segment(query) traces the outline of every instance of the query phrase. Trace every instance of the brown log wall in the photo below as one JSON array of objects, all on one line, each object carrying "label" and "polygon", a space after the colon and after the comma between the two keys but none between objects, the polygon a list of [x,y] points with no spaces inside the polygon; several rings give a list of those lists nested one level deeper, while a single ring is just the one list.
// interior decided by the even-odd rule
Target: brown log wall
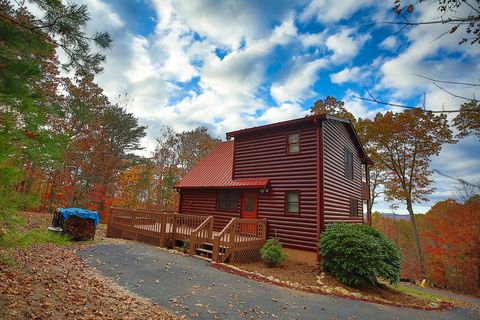
[{"label": "brown log wall", "polygon": [[208,216],[213,215],[214,217],[214,231],[221,231],[228,223],[233,218],[240,218],[240,195],[238,201],[238,208],[236,212],[222,211],[216,211],[216,190],[203,190],[183,189],[181,198],[180,211],[183,214],[188,214]]},{"label": "brown log wall", "polygon": [[[362,223],[363,216],[362,212],[363,208],[362,201],[362,166],[359,152],[344,124],[340,122],[329,120],[323,121],[324,129],[324,213],[325,224],[337,222],[358,223]],[[345,170],[344,149],[346,148],[353,152],[354,176],[353,181],[345,177]],[[358,200],[358,218],[354,218],[350,216],[350,198],[354,197]]]},{"label": "brown log wall", "polygon": [[[258,219],[267,218],[269,237],[277,236],[286,247],[307,250],[316,250],[316,205],[317,201],[316,192],[316,130],[312,123],[299,127],[265,132],[248,136],[244,135],[235,137],[234,178],[270,178],[269,192],[259,196]],[[286,214],[285,205],[285,191],[300,191],[300,214]],[[300,154],[287,154],[287,134],[300,133]]]}]

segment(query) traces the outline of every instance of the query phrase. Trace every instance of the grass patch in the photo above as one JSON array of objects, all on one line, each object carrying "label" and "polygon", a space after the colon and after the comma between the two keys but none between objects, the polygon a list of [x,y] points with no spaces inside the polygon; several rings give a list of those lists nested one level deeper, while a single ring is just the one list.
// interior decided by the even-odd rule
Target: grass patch
[{"label": "grass patch", "polygon": [[408,295],[410,295],[418,298],[430,300],[441,300],[445,301],[450,299],[445,298],[445,297],[428,292],[422,291],[415,288],[402,286],[401,285],[397,286],[394,285],[390,287],[394,288],[393,289]]},{"label": "grass patch", "polygon": [[8,266],[12,266],[16,265],[16,263],[15,259],[11,257],[11,256],[6,253],[0,253],[0,264],[6,265]]},{"label": "grass patch", "polygon": [[32,244],[37,244],[52,243],[58,245],[66,245],[70,243],[70,238],[67,236],[58,234],[47,230],[41,229],[34,229],[26,232],[22,232],[15,230],[11,230],[4,235],[4,236],[0,238],[0,247],[8,248],[15,247],[26,247]]}]

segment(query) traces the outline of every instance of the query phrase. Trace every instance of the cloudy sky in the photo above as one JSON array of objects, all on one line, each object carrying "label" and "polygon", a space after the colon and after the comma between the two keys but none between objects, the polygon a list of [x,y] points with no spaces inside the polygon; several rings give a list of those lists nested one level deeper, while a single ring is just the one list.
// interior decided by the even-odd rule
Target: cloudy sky
[{"label": "cloudy sky", "polygon": [[[359,117],[370,117],[389,108],[355,99],[355,95],[366,96],[365,86],[379,99],[412,105],[421,104],[425,92],[427,108],[436,109],[455,109],[462,103],[417,74],[433,78],[478,83],[480,71],[480,46],[458,45],[459,35],[438,36],[450,29],[446,26],[418,27],[399,31],[399,26],[371,23],[375,21],[391,21],[397,19],[391,9],[393,1],[356,0],[270,1],[246,1],[92,0],[81,0],[89,6],[92,19],[88,29],[109,31],[114,39],[113,48],[107,54],[106,70],[95,78],[113,102],[118,95],[126,92],[132,100],[127,109],[139,117],[141,123],[148,126],[148,136],[143,142],[146,156],[150,153],[163,125],[171,125],[178,131],[193,129],[197,126],[206,126],[212,135],[223,139],[228,131],[300,117],[306,114],[315,100],[331,95],[343,100],[350,112]],[[445,146],[439,157],[432,159],[432,167],[452,176],[471,180],[480,179],[480,151],[478,139],[468,138],[455,145]],[[434,177],[437,189],[430,202],[416,207],[417,212],[424,212],[436,201],[453,195],[456,183],[437,174]],[[427,20],[436,19],[436,7],[425,3],[424,7],[414,12],[413,18]],[[472,87],[445,86],[449,90],[472,97]],[[382,202],[375,209],[388,212],[389,204]]]}]

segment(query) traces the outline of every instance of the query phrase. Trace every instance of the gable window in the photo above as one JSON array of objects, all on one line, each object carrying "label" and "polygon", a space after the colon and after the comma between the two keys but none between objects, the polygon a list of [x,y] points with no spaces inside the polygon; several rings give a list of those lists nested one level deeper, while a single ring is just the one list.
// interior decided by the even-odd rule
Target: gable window
[{"label": "gable window", "polygon": [[300,151],[300,134],[296,133],[298,134],[289,134],[288,137],[288,154],[292,154],[299,153]]},{"label": "gable window", "polygon": [[345,175],[348,179],[353,180],[354,176],[353,175],[353,154],[350,150],[346,149],[344,150],[345,164]]},{"label": "gable window", "polygon": [[238,211],[238,192],[234,191],[223,191],[223,190],[217,192],[217,197],[216,208],[217,210],[232,211]]},{"label": "gable window", "polygon": [[298,214],[299,212],[299,192],[295,191],[296,192],[286,192],[286,213],[294,214]]},{"label": "gable window", "polygon": [[358,200],[353,198],[351,198],[350,201],[350,216],[353,217],[358,217]]}]

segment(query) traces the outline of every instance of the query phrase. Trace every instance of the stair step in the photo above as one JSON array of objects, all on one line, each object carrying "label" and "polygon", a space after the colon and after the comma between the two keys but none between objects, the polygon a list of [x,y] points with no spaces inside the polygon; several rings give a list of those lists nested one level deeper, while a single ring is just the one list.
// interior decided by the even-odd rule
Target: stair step
[{"label": "stair step", "polygon": [[[203,244],[202,242],[202,245],[212,247],[213,249],[213,243],[204,242]],[[228,248],[226,246],[222,246],[221,244],[220,248]]]},{"label": "stair step", "polygon": [[197,248],[196,251],[199,251],[203,253],[212,254],[213,251],[208,249],[201,248]]}]

